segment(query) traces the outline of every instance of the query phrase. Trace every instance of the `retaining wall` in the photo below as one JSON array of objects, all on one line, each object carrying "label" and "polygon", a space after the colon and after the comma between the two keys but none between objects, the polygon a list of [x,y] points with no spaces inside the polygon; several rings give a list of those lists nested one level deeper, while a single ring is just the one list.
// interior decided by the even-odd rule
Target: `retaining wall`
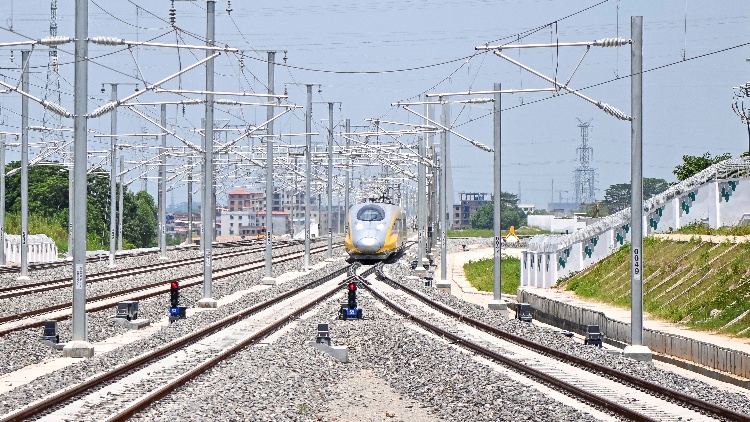
[{"label": "retaining wall", "polygon": [[[750,379],[750,354],[697,340],[644,328],[643,343],[653,352],[678,358],[683,360],[697,363],[706,367],[741,377]],[[547,298],[536,294],[531,290],[518,289],[517,300],[521,303],[530,303],[534,311],[534,319],[580,334],[585,334],[585,325],[599,325],[602,332],[606,337],[605,341],[621,345],[627,345],[631,343],[631,333],[630,324],[609,318],[602,312],[587,309]]]}]

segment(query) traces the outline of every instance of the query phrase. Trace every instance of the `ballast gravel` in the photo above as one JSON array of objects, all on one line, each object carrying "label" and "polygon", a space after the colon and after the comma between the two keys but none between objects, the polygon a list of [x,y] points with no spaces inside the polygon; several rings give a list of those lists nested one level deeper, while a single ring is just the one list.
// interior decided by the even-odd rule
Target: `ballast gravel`
[{"label": "ballast gravel", "polygon": [[[41,341],[41,328],[34,328],[10,333],[0,337],[0,375],[15,371],[29,365],[35,364],[61,356],[61,352],[44,345]],[[200,272],[195,266],[183,266],[139,277],[120,278],[114,286],[109,283],[91,283],[88,296],[105,294],[128,287],[134,287],[146,283],[194,274]],[[114,309],[88,313],[87,318],[88,339],[92,344],[123,333],[128,330],[109,320],[116,313]],[[213,284],[214,298],[219,299],[227,295],[259,284],[264,275],[264,268],[229,277]],[[58,290],[25,296],[12,302],[15,310],[37,309],[46,306],[70,301],[70,290]],[[169,304],[167,294],[140,301],[138,317],[157,323],[166,315]],[[131,258],[118,259],[118,268],[127,268],[151,264],[158,262],[158,254],[136,256]],[[195,286],[181,289],[180,304],[193,308],[202,297],[202,286]],[[301,270],[301,260],[295,260],[273,266],[275,276],[285,273]],[[72,331],[70,319],[58,322],[58,333],[62,343],[70,340]],[[40,277],[34,272],[34,281],[45,279],[55,279],[63,277],[61,268],[44,269]],[[260,251],[229,259],[233,265],[244,263],[252,259],[262,258],[264,252]],[[323,254],[311,254],[311,264],[321,260]],[[240,251],[247,248],[224,248],[220,251]],[[3,280],[14,283],[16,274],[10,279],[6,273]],[[301,250],[303,246],[295,245],[293,250]],[[97,293],[91,293],[95,288]],[[186,253],[194,252],[189,249]]]},{"label": "ballast gravel", "polygon": [[[311,315],[306,315],[282,336],[267,346],[247,348],[201,377],[199,381],[186,385],[163,402],[153,406],[136,417],[141,420],[168,421],[177,414],[198,420],[256,420],[263,421],[300,420],[392,420],[397,421],[428,420],[472,421],[523,420],[596,420],[590,416],[525,387],[498,373],[435,337],[417,332],[403,323],[403,319],[387,313],[372,313],[365,320],[343,321],[335,319],[341,298],[335,298]],[[340,363],[307,343],[314,339],[318,322],[328,322],[334,345],[348,345],[349,363]],[[369,372],[379,380],[376,390],[369,385],[373,377],[358,381],[350,377]],[[366,310],[377,309],[373,300],[362,294],[359,305]],[[382,397],[373,403],[372,397]],[[368,402],[371,408],[362,408]]]},{"label": "ballast gravel", "polygon": [[[534,389],[519,385],[441,340],[414,330],[401,318],[386,312],[375,312],[374,299],[362,292],[359,305],[365,309],[366,320],[342,321],[335,319],[343,296],[335,297],[289,326],[285,332],[268,345],[249,347],[133,418],[140,420],[174,420],[176,415],[189,420],[292,420],[297,421],[320,420],[458,421],[533,420],[594,420],[591,416],[545,396]],[[395,264],[386,266],[387,275],[473,318],[564,351],[664,385],[676,385],[699,398],[750,414],[750,399],[634,360],[607,354],[596,348],[581,345],[555,331],[504,318],[501,314],[461,300],[405,278],[412,270],[405,264],[413,258],[407,257]],[[279,286],[243,296],[240,300],[210,312],[202,312],[167,327],[149,337],[54,372],[0,396],[0,412],[5,413],[167,343],[217,319],[224,317],[346,265],[341,258],[325,266]],[[60,354],[39,344],[39,330],[27,330],[0,338],[0,374]],[[348,345],[350,363],[340,363],[306,343],[314,339],[318,322],[329,322],[334,344]],[[258,284],[264,275],[262,269],[231,277],[213,286],[217,298]],[[89,335],[101,340],[115,334],[120,328],[109,321],[110,312],[89,314]],[[140,315],[155,321],[166,313],[166,296],[142,301]],[[183,302],[190,307],[201,297],[201,288],[189,288],[182,291]],[[274,274],[299,270],[301,263],[296,261],[274,266]],[[367,408],[354,410],[349,405],[358,395]],[[70,323],[60,322],[61,336],[69,335]],[[311,264],[321,261],[325,253],[311,256]]]}]

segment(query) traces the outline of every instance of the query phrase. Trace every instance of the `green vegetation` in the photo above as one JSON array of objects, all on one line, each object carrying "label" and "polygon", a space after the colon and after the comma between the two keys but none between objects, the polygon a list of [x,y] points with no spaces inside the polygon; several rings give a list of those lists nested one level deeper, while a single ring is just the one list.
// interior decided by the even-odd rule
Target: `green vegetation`
[{"label": "green vegetation", "polygon": [[[28,193],[29,211],[29,234],[45,234],[52,238],[60,252],[68,251],[68,171],[64,166],[58,165],[46,165],[29,167],[29,188]],[[124,196],[123,240],[125,248],[144,247],[155,246],[157,241],[157,210],[152,197],[145,190],[135,194],[125,189]],[[107,249],[109,245],[110,206],[109,176],[101,172],[93,172],[88,176],[87,197],[87,250]],[[6,178],[6,231],[10,234],[20,234],[20,171]],[[12,162],[7,165],[8,171],[20,167],[20,162]]]},{"label": "green vegetation", "polygon": [[[492,229],[463,229],[461,230],[448,230],[446,234],[448,238],[480,237],[481,238],[491,238],[495,235]],[[549,234],[553,233],[548,231],[539,229],[535,227],[514,228],[516,235],[528,235]],[[502,236],[507,236],[509,231],[509,230],[501,230]]]},{"label": "green vegetation", "polygon": [[676,166],[673,172],[677,178],[678,181],[682,181],[715,164],[731,158],[731,154],[729,153],[721,154],[711,158],[711,153],[707,152],[702,156],[692,156],[686,155],[682,156],[683,164]]},{"label": "green vegetation", "polygon": [[[518,198],[516,195],[505,192],[503,192],[501,196],[500,209],[501,207],[501,223],[503,227],[513,226],[518,227],[525,225],[527,221],[526,214],[517,206]],[[484,205],[478,209],[471,215],[469,219],[473,228],[478,229],[493,229],[494,216],[493,212],[494,208],[493,204],[489,203]]]},{"label": "green vegetation", "polygon": [[[691,328],[718,332],[724,334],[750,338],[750,270],[746,264],[750,259],[750,243],[734,243],[727,241],[719,244],[704,242],[695,237],[686,243],[647,237],[644,241],[644,310],[655,317],[676,323],[681,323]],[[583,271],[561,284],[568,290],[572,290],[578,295],[625,308],[630,306],[629,244],[625,246],[590,269]]]},{"label": "green vegetation", "polygon": [[[476,261],[470,261],[464,265],[465,276],[472,286],[481,291],[493,292],[494,261],[493,257]],[[516,291],[520,284],[520,259],[504,256],[501,258],[501,287],[502,293],[511,294],[516,294]]]},{"label": "green vegetation", "polygon": [[743,236],[750,235],[750,225],[743,225],[722,227],[717,229],[713,229],[706,225],[701,223],[692,223],[672,232],[672,233],[698,235],[715,235],[738,236]]},{"label": "green vegetation", "polygon": [[[611,184],[605,191],[603,203],[608,214],[612,214],[630,206],[631,190],[631,183]],[[669,186],[666,180],[655,178],[643,178],[643,198],[648,199],[666,190]]]}]

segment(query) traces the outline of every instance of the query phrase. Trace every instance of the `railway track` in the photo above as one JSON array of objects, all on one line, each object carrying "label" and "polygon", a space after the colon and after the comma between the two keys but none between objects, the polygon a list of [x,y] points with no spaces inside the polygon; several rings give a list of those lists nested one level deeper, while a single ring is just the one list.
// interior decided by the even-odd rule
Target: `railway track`
[{"label": "railway track", "polygon": [[[94,312],[113,308],[119,302],[127,300],[141,300],[168,293],[170,281],[178,281],[182,288],[202,285],[204,276],[201,272],[187,276],[143,284],[132,288],[102,295],[87,298],[86,313]],[[0,337],[13,332],[43,326],[45,320],[65,320],[71,318],[72,302],[63,303],[0,318]],[[265,259],[256,259],[249,262],[226,267],[220,270],[214,270],[212,280],[218,280],[263,267],[265,263]],[[304,251],[293,251],[274,257],[274,264],[300,258],[304,255]],[[321,252],[328,248],[324,245],[316,248],[311,248],[311,252]]]},{"label": "railway track", "polygon": [[[630,420],[727,420],[750,421],[750,416],[738,413],[731,409],[698,399],[685,393],[640,379],[629,374],[582,359],[544,346],[524,338],[502,331],[454,310],[425,296],[420,293],[386,277],[382,272],[378,276],[386,283],[361,283],[373,296],[387,305],[390,309],[422,327],[492,361],[499,362],[576,398],[581,402],[590,404]],[[416,301],[428,304],[431,311],[421,310]]]},{"label": "railway track", "polygon": [[126,420],[237,352],[256,343],[340,290],[342,285],[352,278],[343,274],[351,267],[343,267],[336,271],[287,291],[271,299],[226,317],[152,351],[143,354],[121,365],[13,412],[0,416],[0,422],[25,420],[31,418],[53,421],[64,420],[100,420],[119,421]]},{"label": "railway track", "polygon": [[[176,268],[184,266],[203,262],[203,257],[194,257],[165,262],[160,262],[153,264],[136,267],[125,268],[91,274],[87,276],[87,284],[97,283],[103,281],[110,281],[120,278],[136,275],[140,275],[172,268]],[[25,284],[0,288],[0,299],[10,298],[63,288],[69,288],[72,284],[72,276],[59,279]],[[211,256],[214,261],[224,259],[240,256],[250,253],[263,251],[265,247],[257,247],[238,251],[226,252]],[[297,244],[282,244],[278,247],[282,248]],[[4,318],[0,317],[0,323],[4,322]]]},{"label": "railway track", "polygon": [[[29,271],[34,271],[71,266],[71,261],[67,260],[59,260],[59,261],[40,263],[30,263],[28,266]],[[257,239],[225,242],[214,244],[213,247],[219,249],[233,247],[249,246],[261,243]],[[160,250],[147,250],[135,252],[126,252],[115,256],[115,260],[158,254]],[[14,274],[20,272],[20,266],[13,266],[5,265],[0,267],[0,274]],[[101,255],[88,256],[86,259],[87,263],[94,263],[108,260],[108,255],[103,254]],[[187,246],[180,246],[179,250],[197,250],[200,245],[189,245]]]}]

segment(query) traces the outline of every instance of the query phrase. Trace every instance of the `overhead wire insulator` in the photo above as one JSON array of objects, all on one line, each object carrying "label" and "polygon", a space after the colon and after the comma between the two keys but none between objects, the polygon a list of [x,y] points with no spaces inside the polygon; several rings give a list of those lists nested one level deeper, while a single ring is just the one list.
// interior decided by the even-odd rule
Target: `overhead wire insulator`
[{"label": "overhead wire insulator", "polygon": [[171,26],[175,26],[176,20],[176,10],[174,6],[174,0],[172,0],[171,3],[171,7],[169,10],[169,21]]},{"label": "overhead wire insulator", "polygon": [[120,45],[124,44],[124,39],[115,37],[97,36],[99,37],[94,37],[89,40],[93,43],[100,45],[106,45],[113,46]]},{"label": "overhead wire insulator", "polygon": [[625,114],[625,113],[614,107],[605,103],[597,103],[597,106],[606,113],[611,115],[621,120],[632,121],[632,117]]},{"label": "overhead wire insulator", "polygon": [[43,45],[48,46],[58,46],[72,42],[74,40],[70,37],[64,36],[49,36],[51,37],[46,37],[39,40],[38,42]]},{"label": "overhead wire insulator", "polygon": [[71,117],[71,113],[63,107],[61,105],[44,100],[41,103],[45,108],[63,117],[67,118]]},{"label": "overhead wire insulator", "polygon": [[608,47],[617,47],[626,45],[631,43],[631,40],[622,38],[604,38],[596,41],[594,43],[595,46]]},{"label": "overhead wire insulator", "polygon": [[227,14],[230,15],[233,10],[231,7],[231,0],[228,0],[228,5],[226,9]]},{"label": "overhead wire insulator", "polygon": [[89,115],[90,118],[94,118],[99,117],[114,110],[115,108],[118,104],[117,102],[110,102],[108,103],[103,105],[96,109],[91,113]]}]

